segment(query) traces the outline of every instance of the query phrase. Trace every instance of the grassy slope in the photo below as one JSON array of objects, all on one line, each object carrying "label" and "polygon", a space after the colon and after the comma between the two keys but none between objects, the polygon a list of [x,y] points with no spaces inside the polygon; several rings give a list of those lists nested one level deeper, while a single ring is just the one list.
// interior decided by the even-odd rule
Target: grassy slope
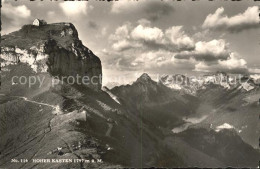
[{"label": "grassy slope", "polygon": [[[49,39],[53,39],[57,41],[59,45],[65,48],[76,38],[77,40],[77,32],[75,36],[76,37],[71,36],[67,36],[63,37],[60,36],[61,31],[68,28],[70,26],[65,26],[67,25],[60,23],[62,24],[52,24],[44,25],[40,27],[32,25],[25,25],[19,30],[3,36],[1,38],[1,46],[11,46],[9,47],[19,46],[19,48],[29,50],[31,47],[43,44],[45,42]],[[72,28],[74,28],[74,31],[76,31],[73,25]]]},{"label": "grassy slope", "polygon": [[202,123],[207,124],[211,124],[215,127],[223,124],[228,123],[234,126],[237,130],[241,130],[243,132],[238,133],[242,138],[246,142],[256,148],[258,148],[258,136],[260,132],[259,117],[259,105],[257,104],[260,93],[259,87],[251,91],[247,92],[236,89],[231,90],[227,91],[220,87],[215,87],[208,90],[201,91],[200,95],[200,99],[207,104],[210,105],[217,110],[216,113],[213,114],[207,119]]},{"label": "grassy slope", "polygon": [[133,114],[142,118],[145,122],[150,124],[150,126],[159,126],[164,128],[171,129],[175,126],[183,123],[182,117],[193,113],[193,111],[197,108],[198,102],[195,97],[189,96],[181,96],[176,92],[164,86],[153,81],[146,83],[140,82],[136,82],[132,85],[122,86],[114,88],[110,91],[120,98],[122,102]]},{"label": "grassy slope", "polygon": [[[13,96],[24,96],[32,100],[52,105],[59,105],[65,114],[61,114],[55,115],[53,108],[28,102],[22,99],[18,98],[13,99],[9,97],[10,101],[4,100],[0,106],[1,117],[2,125],[0,129],[4,134],[1,140],[0,149],[2,154],[1,159],[1,167],[15,168],[20,167],[32,167],[32,163],[24,164],[16,164],[10,163],[10,159],[15,158],[78,158],[75,153],[83,158],[89,158],[89,154],[96,157],[100,156],[104,161],[109,163],[135,167],[146,166],[177,166],[181,164],[181,160],[175,153],[168,150],[160,145],[160,136],[150,130],[146,127],[141,125],[140,120],[127,111],[124,107],[118,104],[113,100],[105,92],[95,92],[87,88],[79,86],[59,85],[53,88],[50,85],[51,80],[48,74],[36,74],[40,76],[44,76],[47,80],[42,88],[36,86],[29,89],[28,84],[22,85],[11,85],[10,77],[14,75],[19,75],[28,76],[35,75],[29,67],[25,64],[21,64],[11,67],[10,71],[5,72],[5,78],[3,82],[4,87],[0,92]],[[87,153],[92,148],[90,147],[72,152],[70,147],[80,141],[95,141],[97,139],[102,150],[107,144],[114,149],[103,154],[97,152],[100,148],[94,147],[93,153]],[[110,136],[106,136],[108,125],[108,119],[112,119],[113,126]],[[106,110],[97,101],[103,102],[113,109],[118,109],[120,113],[110,110]],[[60,156],[56,153],[48,154],[53,151],[58,147],[63,147],[63,151],[64,155]],[[49,167],[53,164],[39,164],[38,167]],[[83,118],[80,114],[83,110],[87,111]],[[77,167],[80,165],[68,165],[64,164],[66,167]],[[173,157],[171,160],[164,161],[163,159]],[[102,116],[101,118],[96,112],[97,110]],[[85,106],[89,107],[92,109],[82,108]],[[105,163],[101,165],[111,166]],[[63,164],[59,164],[60,168]]]},{"label": "grassy slope", "polygon": [[191,146],[204,153],[223,162],[226,166],[239,167],[258,167],[258,161],[260,156],[260,152],[254,149],[249,145],[243,142],[243,140],[239,137],[235,131],[229,130],[222,130],[219,132],[215,132],[214,130],[210,130],[198,128],[192,128],[178,134],[177,133],[177,137],[181,138]]}]

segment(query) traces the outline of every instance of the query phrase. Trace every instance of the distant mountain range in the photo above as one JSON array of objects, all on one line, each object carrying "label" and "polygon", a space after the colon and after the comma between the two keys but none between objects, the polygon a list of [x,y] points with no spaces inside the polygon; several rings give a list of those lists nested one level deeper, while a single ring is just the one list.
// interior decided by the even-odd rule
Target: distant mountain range
[{"label": "distant mountain range", "polygon": [[184,92],[192,95],[196,95],[199,90],[201,90],[205,89],[210,86],[214,85],[223,87],[223,88],[228,90],[236,88],[240,89],[243,91],[249,91],[260,87],[260,75],[229,75],[225,73],[221,72],[221,73],[212,74],[208,75],[204,75],[200,77],[192,77],[190,78],[183,75],[165,75],[160,78],[159,82],[160,82],[166,86],[175,90],[178,91]]}]

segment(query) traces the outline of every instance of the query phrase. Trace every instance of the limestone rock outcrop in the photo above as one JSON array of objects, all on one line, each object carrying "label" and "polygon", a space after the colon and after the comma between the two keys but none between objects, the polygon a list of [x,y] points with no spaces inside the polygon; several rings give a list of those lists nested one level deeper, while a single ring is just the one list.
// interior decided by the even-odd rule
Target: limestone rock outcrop
[{"label": "limestone rock outcrop", "polygon": [[102,83],[102,68],[100,59],[89,49],[83,45],[81,41],[78,37],[78,33],[74,25],[70,23],[56,23],[52,24],[49,24],[38,27],[34,25],[25,25],[18,31],[2,36],[1,40],[1,68],[11,64],[26,63],[37,73],[44,72],[48,72],[54,76],[63,76],[67,77],[71,76],[75,77],[77,76],[82,85],[82,80],[84,77],[84,84],[93,89],[97,90],[101,89]]}]

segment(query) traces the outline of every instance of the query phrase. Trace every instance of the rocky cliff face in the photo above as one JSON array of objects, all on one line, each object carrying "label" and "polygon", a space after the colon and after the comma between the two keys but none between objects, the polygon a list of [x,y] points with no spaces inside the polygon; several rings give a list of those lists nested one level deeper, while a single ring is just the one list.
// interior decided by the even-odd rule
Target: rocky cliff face
[{"label": "rocky cliff face", "polygon": [[102,68],[100,59],[95,55],[93,54],[91,50],[84,46],[78,37],[78,33],[73,24],[67,23],[58,23],[54,24],[50,24],[38,27],[31,25],[25,25],[18,31],[9,34],[2,37],[1,48],[1,57],[2,61],[1,66],[4,67],[10,64],[18,64],[19,62],[26,63],[36,72],[48,72],[55,76],[74,76],[74,77],[78,76],[80,82],[82,83],[82,78],[85,77],[85,84],[91,88],[97,90],[101,89],[101,85]]}]

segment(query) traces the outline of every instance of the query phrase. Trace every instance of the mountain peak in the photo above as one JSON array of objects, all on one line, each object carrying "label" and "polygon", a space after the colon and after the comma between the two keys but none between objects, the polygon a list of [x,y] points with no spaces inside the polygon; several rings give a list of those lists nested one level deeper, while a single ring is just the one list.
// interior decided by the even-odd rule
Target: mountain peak
[{"label": "mountain peak", "polygon": [[[1,37],[1,59],[3,59],[4,65],[25,63],[36,73],[47,72],[54,76],[74,76],[79,75],[81,78],[87,76],[91,79],[94,76],[99,77],[102,73],[102,67],[100,59],[88,48],[84,46],[81,40],[79,39],[77,30],[72,23],[63,23],[65,22],[48,24],[45,21],[36,19],[33,24],[24,25],[21,29]],[[101,79],[85,85],[96,90],[101,90]]]},{"label": "mountain peak", "polygon": [[147,82],[152,81],[151,77],[146,73],[143,73],[137,80],[137,82]]}]

